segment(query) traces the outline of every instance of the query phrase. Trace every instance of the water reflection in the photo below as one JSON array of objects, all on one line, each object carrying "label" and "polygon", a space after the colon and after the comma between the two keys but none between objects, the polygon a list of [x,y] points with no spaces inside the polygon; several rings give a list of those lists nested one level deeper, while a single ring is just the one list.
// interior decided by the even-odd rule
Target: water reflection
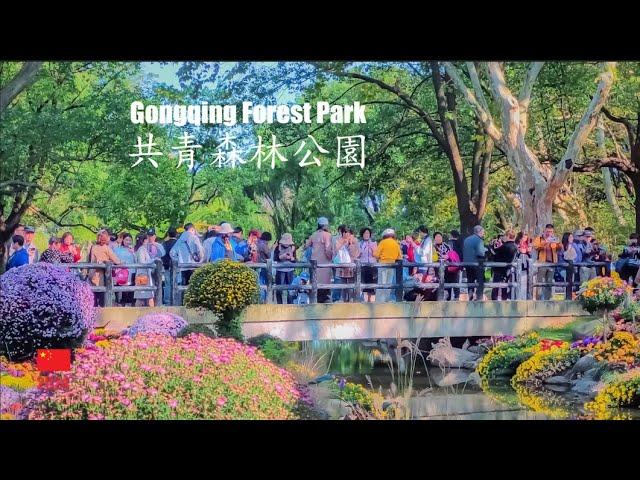
[{"label": "water reflection", "polygon": [[[393,342],[314,341],[305,343],[304,347],[323,354],[326,361],[324,368],[333,375],[344,377],[350,382],[359,384],[378,392],[387,398],[394,397],[403,397],[408,407],[408,417],[413,419],[508,420],[583,419],[590,418],[584,410],[583,405],[585,400],[544,389],[534,391],[522,387],[512,388],[508,381],[477,384],[470,369],[442,369],[424,365],[419,359],[416,364],[410,393],[392,390],[399,386],[397,357],[393,348]],[[341,418],[349,411],[336,399],[329,399],[325,407],[331,418]],[[625,413],[625,418],[639,418],[640,412]]]}]

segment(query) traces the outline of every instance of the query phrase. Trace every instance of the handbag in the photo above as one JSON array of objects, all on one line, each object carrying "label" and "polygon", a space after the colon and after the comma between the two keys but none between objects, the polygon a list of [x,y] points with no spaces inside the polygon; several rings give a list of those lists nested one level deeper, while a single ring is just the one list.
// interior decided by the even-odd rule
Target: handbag
[{"label": "handbag", "polygon": [[136,274],[135,281],[135,285],[138,286],[144,286],[149,285],[149,277],[148,275],[140,274]]},{"label": "handbag", "polygon": [[338,264],[346,264],[351,263],[351,258],[348,251],[346,246],[344,246],[340,248],[336,254],[333,259],[333,263]]},{"label": "handbag", "polygon": [[129,272],[127,268],[117,268],[112,271],[112,276],[115,280],[116,285],[123,286],[121,285],[126,285],[128,282],[129,276]]}]

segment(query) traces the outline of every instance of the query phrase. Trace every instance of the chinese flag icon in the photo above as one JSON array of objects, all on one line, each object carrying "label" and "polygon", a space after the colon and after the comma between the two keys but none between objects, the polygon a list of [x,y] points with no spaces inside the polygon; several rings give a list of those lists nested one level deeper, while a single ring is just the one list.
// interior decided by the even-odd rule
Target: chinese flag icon
[{"label": "chinese flag icon", "polygon": [[36,367],[38,371],[69,371],[71,367],[71,349],[38,349],[36,359]]}]

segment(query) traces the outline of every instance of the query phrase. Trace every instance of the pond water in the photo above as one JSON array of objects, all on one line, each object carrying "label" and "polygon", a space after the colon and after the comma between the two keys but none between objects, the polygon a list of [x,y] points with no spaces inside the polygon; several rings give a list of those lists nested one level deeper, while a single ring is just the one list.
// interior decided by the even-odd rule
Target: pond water
[{"label": "pond water", "polygon": [[[320,362],[323,371],[350,382],[362,385],[381,394],[387,399],[393,398],[392,387],[396,386],[396,397],[405,397],[411,419],[510,420],[581,419],[590,418],[584,408],[584,403],[590,399],[566,392],[544,389],[533,391],[522,388],[514,390],[507,381],[479,385],[470,375],[474,371],[466,369],[443,369],[431,366],[418,357],[414,368],[411,395],[403,394],[402,386],[410,384],[410,364],[405,363],[405,373],[401,373],[393,360],[395,355],[378,342],[328,341],[303,342],[302,349],[312,353]],[[330,399],[324,406],[331,418],[340,418],[346,414],[345,407],[337,400]],[[640,419],[640,413],[637,409],[620,412],[630,419]],[[405,356],[408,362],[411,356]]]}]

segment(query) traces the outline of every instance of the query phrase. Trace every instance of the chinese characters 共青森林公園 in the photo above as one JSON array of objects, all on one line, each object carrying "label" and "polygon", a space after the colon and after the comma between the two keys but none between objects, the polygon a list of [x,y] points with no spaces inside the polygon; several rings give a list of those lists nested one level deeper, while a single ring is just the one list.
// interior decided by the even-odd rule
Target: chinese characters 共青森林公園
[{"label": "chinese characters \u5171\u9752\u68ee\u6797\u516c\u5712", "polygon": [[[259,135],[257,144],[244,150],[239,149],[235,138],[227,133],[220,140],[211,160],[212,164],[220,168],[227,167],[234,168],[254,161],[260,170],[263,163],[270,164],[271,169],[275,169],[277,163],[290,161],[282,151],[287,145],[278,142],[275,135],[271,136],[270,142],[265,142]],[[337,156],[336,163],[337,167],[359,166],[362,170],[365,165],[365,135],[348,136],[336,137],[337,145]],[[329,150],[320,145],[313,135],[309,134],[306,139],[300,140],[300,145],[293,154],[293,158],[302,158],[298,163],[299,167],[314,166],[321,166],[321,154],[328,154]],[[196,138],[185,132],[180,138],[179,144],[170,148],[178,152],[179,160],[176,169],[186,163],[188,170],[194,170],[196,162],[195,152],[203,146],[194,142]],[[163,156],[162,152],[152,149],[158,145],[153,140],[153,133],[148,133],[148,143],[143,143],[141,136],[137,137],[137,143],[133,145],[138,151],[128,156],[137,158],[132,167],[138,166],[146,157],[154,168],[158,168],[158,164],[154,157]],[[249,156],[253,150],[253,155]]]}]

